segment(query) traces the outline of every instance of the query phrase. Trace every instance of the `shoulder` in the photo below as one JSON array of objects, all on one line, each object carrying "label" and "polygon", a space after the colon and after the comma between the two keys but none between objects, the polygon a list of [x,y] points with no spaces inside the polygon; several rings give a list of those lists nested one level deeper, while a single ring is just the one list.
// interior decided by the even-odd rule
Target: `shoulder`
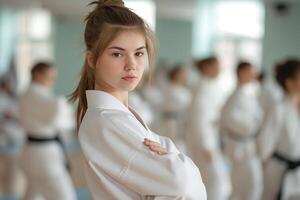
[{"label": "shoulder", "polygon": [[136,139],[140,141],[144,139],[145,131],[141,125],[133,118],[133,116],[126,112],[119,110],[95,108],[91,109],[88,109],[86,113],[80,126],[79,134],[83,136],[91,136],[95,135],[103,139],[116,138],[128,140],[132,139],[136,141]]},{"label": "shoulder", "polygon": [[81,124],[81,127],[89,126],[89,127],[93,126],[101,128],[102,127],[106,127],[110,126],[111,123],[115,123],[117,121],[128,118],[128,114],[125,112],[124,112],[117,110],[106,109],[98,108],[88,108],[84,116],[83,120]]}]

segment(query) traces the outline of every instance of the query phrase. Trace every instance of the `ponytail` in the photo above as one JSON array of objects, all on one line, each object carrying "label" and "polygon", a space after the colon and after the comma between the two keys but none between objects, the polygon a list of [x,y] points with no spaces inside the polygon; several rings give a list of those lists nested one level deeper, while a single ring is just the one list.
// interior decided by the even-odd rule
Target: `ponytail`
[{"label": "ponytail", "polygon": [[78,130],[84,115],[86,113],[87,109],[87,105],[86,90],[93,90],[94,88],[94,77],[93,70],[88,64],[86,59],[81,73],[81,77],[79,83],[77,87],[74,91],[70,96],[70,98],[69,98],[71,102],[75,102],[78,100],[76,119],[77,125],[77,130]]}]

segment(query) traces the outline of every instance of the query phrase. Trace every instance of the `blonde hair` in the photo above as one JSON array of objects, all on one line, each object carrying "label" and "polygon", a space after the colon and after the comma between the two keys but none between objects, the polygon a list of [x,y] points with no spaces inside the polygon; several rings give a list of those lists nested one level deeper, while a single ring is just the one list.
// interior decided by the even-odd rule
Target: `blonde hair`
[{"label": "blonde hair", "polygon": [[[88,5],[96,5],[93,11],[89,13],[85,19],[85,23],[86,21],[84,36],[86,48],[86,51],[91,51],[96,59],[99,57],[112,40],[116,38],[122,31],[132,29],[141,31],[145,38],[149,64],[149,69],[152,69],[154,65],[155,55],[155,40],[154,35],[150,28],[143,20],[143,19],[126,7],[124,5],[123,0],[99,0],[91,3]],[[86,90],[93,90],[95,82],[94,71],[89,65],[86,58],[82,69],[79,84],[70,96],[70,100],[74,102],[78,100],[77,113],[77,129],[78,129],[85,113],[86,113],[87,107]],[[94,65],[98,61],[94,58]]]}]

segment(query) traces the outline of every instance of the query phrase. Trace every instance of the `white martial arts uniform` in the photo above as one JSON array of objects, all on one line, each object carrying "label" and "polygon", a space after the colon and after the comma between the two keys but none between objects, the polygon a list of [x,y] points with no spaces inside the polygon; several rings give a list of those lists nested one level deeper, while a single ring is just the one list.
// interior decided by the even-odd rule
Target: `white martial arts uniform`
[{"label": "white martial arts uniform", "polygon": [[0,90],[0,159],[0,187],[0,193],[7,195],[12,195],[17,196],[18,191],[18,180],[20,171],[18,162],[21,149],[24,142],[24,132],[18,121],[18,108],[16,99],[11,96],[5,92]]},{"label": "white martial arts uniform", "polygon": [[[75,193],[71,179],[65,167],[65,160],[62,146],[57,141],[51,140],[53,141],[41,142],[28,142],[24,149],[23,158],[23,167],[28,179],[28,184],[27,193],[25,199],[31,200],[35,198],[36,195],[41,195],[48,200],[76,200]],[[37,83],[32,83],[26,93],[20,97],[20,119],[28,137],[32,137],[38,139],[52,139],[56,137],[59,132],[68,128],[72,128],[74,122],[71,110],[64,97],[59,98],[54,96],[49,89]]]},{"label": "white martial arts uniform", "polygon": [[181,152],[186,152],[186,146],[185,137],[187,129],[187,110],[190,105],[191,101],[191,92],[186,87],[174,84],[170,84],[170,85],[166,92],[166,96],[164,100],[164,104],[163,109],[164,109],[163,116],[163,128],[164,126],[163,134],[168,137],[172,139]]},{"label": "white martial arts uniform", "polygon": [[24,133],[22,128],[19,124],[18,119],[19,117],[17,101],[4,92],[0,91],[0,123],[1,121],[0,130],[1,134],[0,135],[0,145],[10,145],[10,150],[17,150],[23,142],[24,137]]},{"label": "white martial arts uniform", "polygon": [[141,91],[143,96],[146,101],[150,106],[154,117],[150,128],[156,132],[161,133],[163,129],[161,126],[162,125],[161,121],[162,117],[162,109],[163,105],[164,95],[163,93],[164,89],[160,88],[156,85],[150,85],[148,84],[143,87],[142,91]]},{"label": "white martial arts uniform", "polygon": [[[220,116],[222,102],[222,97],[220,94],[220,88],[217,80],[201,77],[201,79],[193,90],[193,94],[188,125],[187,142],[188,149],[191,155],[193,160],[201,170],[204,183],[206,187],[209,200],[222,200],[227,198],[230,189],[228,177],[229,176],[226,170],[225,162],[221,150],[218,121]],[[205,154],[209,152],[211,156],[211,160],[209,160]]]},{"label": "white martial arts uniform", "polygon": [[[296,108],[286,96],[281,102],[274,107],[267,117],[262,127],[261,133],[258,138],[258,150],[260,156],[264,162],[264,185],[263,200],[272,200],[276,199],[279,192],[280,185],[282,180],[282,200],[300,199],[300,169],[299,165],[300,159],[300,147],[299,143],[300,139],[300,115]],[[287,159],[294,161],[298,161],[298,167],[294,169],[285,172],[288,166],[283,162],[276,158],[274,153],[276,153]]]},{"label": "white martial arts uniform", "polygon": [[236,87],[236,89],[226,102],[223,109],[221,119],[221,131],[225,136],[225,144],[224,151],[231,163],[231,176],[233,189],[232,196],[234,200],[256,200],[260,199],[262,190],[262,172],[261,163],[258,158],[256,152],[256,142],[255,137],[259,130],[262,120],[262,110],[258,98],[257,85],[250,83],[245,85]]},{"label": "white martial arts uniform", "polygon": [[274,78],[270,77],[267,77],[262,84],[262,86],[260,94],[260,99],[262,107],[266,113],[268,112],[275,107],[277,103],[281,102],[281,101],[283,97],[283,92],[279,85],[275,82]]},{"label": "white martial arts uniform", "polygon": [[[95,200],[114,199],[119,200],[156,199],[166,199],[205,200],[206,194],[199,170],[194,164],[190,158],[179,152],[170,139],[159,136],[149,130],[143,121],[134,110],[129,109],[125,106],[116,98],[108,93],[94,90],[88,90],[87,93],[88,108],[80,127],[79,134],[79,140],[86,159],[86,167],[85,171],[88,184],[93,196]],[[153,152],[143,144],[145,138],[158,142],[167,149],[168,154],[164,155],[159,155]]]}]

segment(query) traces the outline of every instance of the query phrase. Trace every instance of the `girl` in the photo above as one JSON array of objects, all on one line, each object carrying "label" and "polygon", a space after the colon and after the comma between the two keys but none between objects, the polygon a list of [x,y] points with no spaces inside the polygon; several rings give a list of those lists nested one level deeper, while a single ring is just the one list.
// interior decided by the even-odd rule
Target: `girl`
[{"label": "girl", "polygon": [[85,171],[88,184],[94,199],[120,199],[124,200],[141,199],[191,199],[199,200],[206,199],[206,192],[198,169],[194,164],[191,159],[180,153],[172,142],[167,138],[161,137],[150,131],[139,115],[128,106],[128,93],[136,87],[142,77],[144,70],[148,63],[152,65],[154,51],[151,31],[141,18],[124,6],[122,0],[93,1],[96,7],[86,18],[85,36],[86,48],[86,59],[79,84],[72,96],[73,101],[78,99],[78,110],[79,140],[86,159],[86,166]]},{"label": "girl", "polygon": [[258,140],[258,144],[259,154],[264,162],[264,183],[263,200],[285,199],[284,200],[300,199],[300,150],[299,146],[300,134],[300,60],[288,60],[276,68],[276,78],[284,93],[283,97],[279,103],[272,110],[272,112],[268,113],[265,120],[260,134]]}]

